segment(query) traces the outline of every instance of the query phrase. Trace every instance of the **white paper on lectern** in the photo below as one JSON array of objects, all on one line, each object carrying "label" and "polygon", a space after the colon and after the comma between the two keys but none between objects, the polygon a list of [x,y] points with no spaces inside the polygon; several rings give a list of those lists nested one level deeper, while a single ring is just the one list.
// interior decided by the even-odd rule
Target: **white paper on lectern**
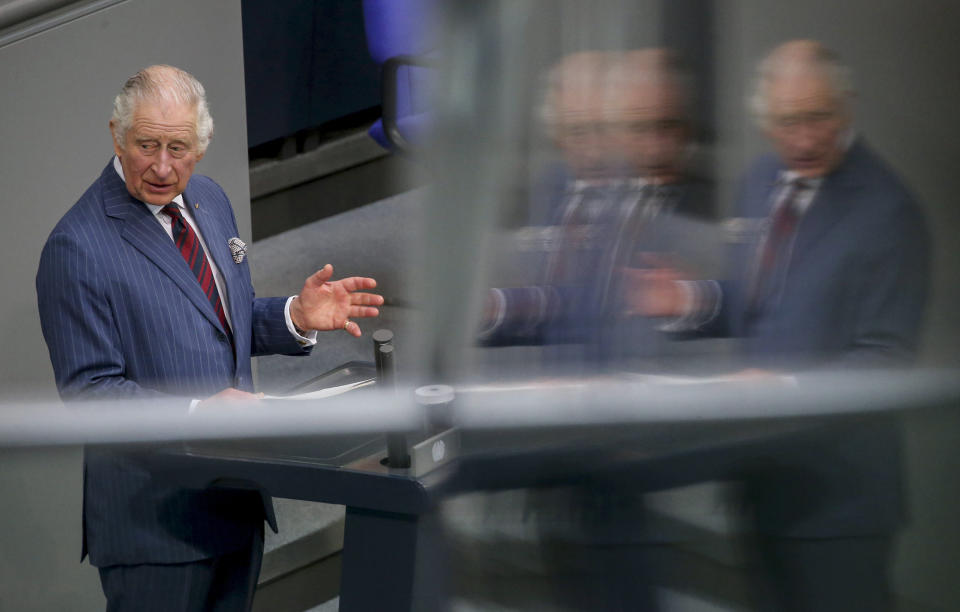
[{"label": "white paper on lectern", "polygon": [[370,379],[333,387],[326,388],[315,391],[292,395],[281,396],[271,395],[265,395],[263,399],[276,400],[309,400],[320,399],[337,395],[359,388],[371,385],[376,381]]}]

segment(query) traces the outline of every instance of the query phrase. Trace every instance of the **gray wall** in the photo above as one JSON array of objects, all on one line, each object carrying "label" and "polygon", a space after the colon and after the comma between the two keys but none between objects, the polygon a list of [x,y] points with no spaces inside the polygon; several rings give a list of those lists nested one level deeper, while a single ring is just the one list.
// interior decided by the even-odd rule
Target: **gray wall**
[{"label": "gray wall", "polygon": [[[95,179],[113,154],[107,125],[113,98],[125,79],[139,68],[156,62],[180,66],[198,77],[207,89],[216,126],[215,137],[197,171],[215,177],[233,201],[242,237],[250,237],[249,191],[247,165],[240,3],[235,1],[129,0],[117,3],[76,2],[67,8],[80,9],[102,5],[108,7],[0,47],[0,213],[0,243],[6,264],[0,270],[4,298],[0,304],[0,396],[53,394],[52,374],[37,315],[34,279],[41,248],[53,225]],[[102,610],[103,603],[94,569],[80,563],[80,453],[78,449],[0,451],[0,521],[5,526],[0,541],[0,610]],[[0,41],[9,40],[10,29],[0,32]]]}]

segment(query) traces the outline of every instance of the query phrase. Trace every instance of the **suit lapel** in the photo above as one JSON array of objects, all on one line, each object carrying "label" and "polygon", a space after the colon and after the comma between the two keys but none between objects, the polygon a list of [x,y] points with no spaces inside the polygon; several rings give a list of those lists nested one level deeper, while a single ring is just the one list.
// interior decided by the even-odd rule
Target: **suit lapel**
[{"label": "suit lapel", "polygon": [[207,246],[208,254],[216,264],[225,282],[231,321],[233,322],[234,331],[242,326],[240,304],[243,298],[244,292],[240,267],[233,260],[228,241],[231,236],[224,234],[224,229],[229,227],[218,218],[213,200],[204,202],[197,191],[188,186],[183,195],[185,204],[190,210]]},{"label": "suit lapel", "polygon": [[123,222],[120,235],[171,279],[185,295],[212,324],[219,327],[219,322],[209,301],[204,294],[196,278],[171,240],[146,205],[131,196],[110,163],[102,175],[105,186],[103,199],[105,212],[107,216],[119,219]]},{"label": "suit lapel", "polygon": [[853,210],[856,199],[852,192],[857,189],[856,173],[854,168],[862,145],[855,143],[848,152],[844,162],[832,173],[825,177],[809,208],[800,220],[793,249],[792,261],[796,262],[802,259],[813,250],[815,244]]},{"label": "suit lapel", "polygon": [[809,208],[800,220],[793,248],[791,262],[798,262],[814,249],[814,245],[849,212],[848,200],[837,192],[842,192],[837,186],[825,181],[816,194]]},{"label": "suit lapel", "polygon": [[216,219],[213,211],[212,202],[203,202],[189,184],[183,195],[185,204],[189,207],[194,220],[203,238],[207,248],[208,256],[212,258],[229,285],[232,277],[232,268],[236,267],[232,259],[227,242],[228,238],[222,235],[222,224]]}]

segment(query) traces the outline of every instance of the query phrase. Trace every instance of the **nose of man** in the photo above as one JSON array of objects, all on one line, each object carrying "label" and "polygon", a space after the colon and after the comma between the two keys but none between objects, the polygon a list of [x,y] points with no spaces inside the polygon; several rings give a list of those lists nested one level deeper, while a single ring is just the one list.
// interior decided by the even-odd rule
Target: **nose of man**
[{"label": "nose of man", "polygon": [[802,126],[791,136],[789,144],[793,154],[797,156],[805,158],[815,156],[821,153],[823,139],[811,129],[807,126]]},{"label": "nose of man", "polygon": [[169,152],[162,148],[161,148],[151,168],[155,176],[162,181],[165,181],[169,177],[172,172],[173,160]]}]

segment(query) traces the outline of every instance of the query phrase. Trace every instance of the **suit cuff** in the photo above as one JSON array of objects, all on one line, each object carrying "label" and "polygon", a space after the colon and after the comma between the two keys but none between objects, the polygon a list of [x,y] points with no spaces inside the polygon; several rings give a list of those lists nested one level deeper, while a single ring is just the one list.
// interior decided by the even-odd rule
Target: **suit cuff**
[{"label": "suit cuff", "polygon": [[550,306],[557,303],[556,297],[551,303],[552,294],[549,287],[532,286],[531,287],[496,288],[489,290],[493,306],[492,317],[487,326],[480,331],[478,339],[482,342],[488,341],[506,328],[511,329],[511,334],[519,338],[534,337],[538,329],[547,320]]},{"label": "suit cuff", "polygon": [[695,331],[713,321],[719,313],[723,295],[720,285],[716,281],[709,280],[705,281],[676,281],[684,295],[683,315],[658,327],[661,332],[675,333]]},{"label": "suit cuff", "polygon": [[315,345],[317,342],[318,331],[314,330],[307,331],[305,334],[300,334],[293,322],[290,313],[290,308],[293,301],[298,296],[292,296],[287,299],[284,308],[284,315],[287,329],[301,347],[307,347]]}]

